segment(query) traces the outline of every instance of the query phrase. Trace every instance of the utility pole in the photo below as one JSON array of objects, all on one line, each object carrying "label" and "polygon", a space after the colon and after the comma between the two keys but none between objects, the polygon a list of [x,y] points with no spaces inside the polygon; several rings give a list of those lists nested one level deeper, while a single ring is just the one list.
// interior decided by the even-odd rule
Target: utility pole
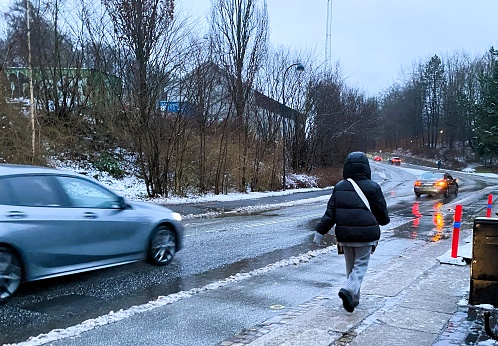
[{"label": "utility pole", "polygon": [[30,14],[31,10],[30,5],[30,0],[27,0],[26,3],[27,30],[28,52],[28,68],[30,91],[30,116],[31,120],[32,140],[32,162],[34,162],[35,156],[36,131],[35,130],[35,111],[34,98],[33,75],[32,63],[31,46],[31,41],[30,18]]}]

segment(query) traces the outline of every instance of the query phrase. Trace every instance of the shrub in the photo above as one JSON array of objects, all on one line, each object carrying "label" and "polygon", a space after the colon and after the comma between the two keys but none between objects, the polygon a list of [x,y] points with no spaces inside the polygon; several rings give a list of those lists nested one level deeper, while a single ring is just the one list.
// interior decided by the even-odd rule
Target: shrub
[{"label": "shrub", "polygon": [[102,153],[92,164],[97,170],[109,173],[113,177],[117,179],[123,178],[126,172],[121,168],[117,159],[111,155],[107,153]]},{"label": "shrub", "polygon": [[318,168],[312,170],[311,174],[317,178],[317,185],[321,188],[325,187],[334,186],[338,182],[343,179],[342,174],[343,167],[341,165],[340,167]]}]

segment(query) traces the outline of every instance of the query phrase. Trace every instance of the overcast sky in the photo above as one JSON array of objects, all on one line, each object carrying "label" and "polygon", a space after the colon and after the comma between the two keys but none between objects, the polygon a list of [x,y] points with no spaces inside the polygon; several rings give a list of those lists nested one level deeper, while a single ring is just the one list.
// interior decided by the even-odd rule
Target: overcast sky
[{"label": "overcast sky", "polygon": [[[402,68],[409,68],[417,61],[425,61],[435,54],[444,56],[463,51],[475,56],[480,56],[487,52],[491,46],[498,47],[498,26],[496,18],[498,11],[498,0],[332,0],[332,63],[339,62],[350,85],[360,88],[373,95],[384,90],[400,78]],[[295,51],[308,50],[315,51],[320,58],[324,59],[326,36],[326,24],[327,0],[267,0],[271,32],[270,37],[271,43],[277,46],[282,45]],[[211,0],[176,0],[177,7],[191,12],[193,16],[199,18],[198,25],[204,25],[210,6]],[[0,11],[7,9],[7,4],[14,0],[0,0]]]},{"label": "overcast sky", "polygon": [[[339,61],[348,79],[350,85],[358,87],[373,95],[383,90],[401,78],[401,67],[410,67],[417,61],[426,60],[435,54],[443,56],[462,51],[480,56],[487,52],[491,46],[498,47],[498,0],[332,0],[332,63]],[[281,45],[298,50],[306,49],[315,50],[324,59],[326,31],[327,0],[267,0],[271,31],[270,39],[272,44]],[[179,5],[188,7],[203,20],[207,15],[211,0],[180,0]]]}]

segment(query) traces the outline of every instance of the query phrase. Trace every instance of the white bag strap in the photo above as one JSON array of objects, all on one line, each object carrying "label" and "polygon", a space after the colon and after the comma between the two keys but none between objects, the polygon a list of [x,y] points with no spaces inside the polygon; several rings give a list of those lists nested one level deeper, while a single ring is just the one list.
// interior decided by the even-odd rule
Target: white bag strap
[{"label": "white bag strap", "polygon": [[346,179],[352,184],[356,192],[362,200],[367,208],[370,210],[371,210],[370,205],[366,197],[360,188],[354,180],[350,178]]}]

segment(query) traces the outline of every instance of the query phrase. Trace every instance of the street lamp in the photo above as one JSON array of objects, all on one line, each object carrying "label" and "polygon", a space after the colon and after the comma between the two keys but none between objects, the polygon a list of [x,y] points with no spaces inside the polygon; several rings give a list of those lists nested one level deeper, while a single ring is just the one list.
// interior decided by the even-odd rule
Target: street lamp
[{"label": "street lamp", "polygon": [[282,180],[282,190],[286,190],[286,129],[284,117],[284,113],[286,109],[285,92],[285,82],[286,76],[288,72],[291,68],[295,66],[297,71],[304,71],[304,67],[300,62],[289,65],[286,69],[283,74],[282,89],[282,110],[281,114],[282,122],[282,133],[283,141],[282,148],[283,146],[282,153],[282,159],[283,163],[282,170],[283,175]]}]

